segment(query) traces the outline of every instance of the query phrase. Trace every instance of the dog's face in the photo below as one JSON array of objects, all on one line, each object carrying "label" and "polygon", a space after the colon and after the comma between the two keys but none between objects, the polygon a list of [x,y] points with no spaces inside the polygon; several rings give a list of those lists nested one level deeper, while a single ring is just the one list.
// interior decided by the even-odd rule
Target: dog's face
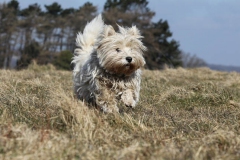
[{"label": "dog's face", "polygon": [[130,75],[145,64],[145,61],[143,57],[143,52],[147,48],[142,44],[141,40],[142,36],[141,37],[138,30],[135,26],[131,28],[126,29],[119,26],[120,33],[115,32],[112,26],[105,26],[105,30],[103,34],[103,37],[101,41],[97,50],[97,53],[99,61],[100,66],[104,68],[107,72],[121,76],[122,75],[128,76]]}]

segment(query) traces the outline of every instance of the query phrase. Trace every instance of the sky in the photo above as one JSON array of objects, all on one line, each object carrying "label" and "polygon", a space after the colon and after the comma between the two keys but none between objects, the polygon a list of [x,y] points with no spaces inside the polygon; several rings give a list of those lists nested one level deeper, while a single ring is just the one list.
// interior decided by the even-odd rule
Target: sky
[{"label": "sky", "polygon": [[[170,30],[173,34],[172,38],[179,42],[181,50],[186,53],[190,53],[191,55],[195,55],[210,64],[226,65],[231,66],[240,66],[240,0],[170,0],[148,0],[150,10],[156,12],[153,21],[155,22],[161,19],[169,21]],[[21,9],[27,8],[29,4],[37,3],[41,5],[43,10],[45,4],[49,5],[57,1],[63,8],[67,8],[71,7],[76,8],[83,5],[87,1],[79,0],[29,0],[18,0]],[[93,5],[97,6],[100,13],[103,9],[103,6],[106,0],[89,0]],[[5,2],[9,2],[9,0],[0,0],[1,3]]]}]

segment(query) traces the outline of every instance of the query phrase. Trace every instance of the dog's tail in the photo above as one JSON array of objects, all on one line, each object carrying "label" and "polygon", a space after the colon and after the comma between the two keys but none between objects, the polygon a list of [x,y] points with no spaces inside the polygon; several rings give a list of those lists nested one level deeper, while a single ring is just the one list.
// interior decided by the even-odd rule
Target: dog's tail
[{"label": "dog's tail", "polygon": [[77,49],[75,49],[74,54],[74,55],[85,54],[85,53],[89,54],[93,51],[94,47],[99,40],[100,36],[103,31],[104,27],[104,22],[103,22],[101,14],[99,14],[99,15],[92,20],[92,21],[87,24],[82,33],[80,31],[77,35],[76,42]]}]

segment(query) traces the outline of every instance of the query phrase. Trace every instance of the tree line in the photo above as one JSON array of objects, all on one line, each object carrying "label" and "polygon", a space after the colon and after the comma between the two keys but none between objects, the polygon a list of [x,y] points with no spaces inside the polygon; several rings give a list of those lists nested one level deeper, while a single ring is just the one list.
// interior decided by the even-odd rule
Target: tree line
[{"label": "tree line", "polygon": [[[38,3],[31,4],[26,8],[20,9],[18,0],[12,0],[7,3],[0,4],[0,68],[7,69],[13,67],[19,69],[27,67],[33,59],[39,64],[46,64],[51,63],[63,69],[70,69],[70,64],[73,51],[75,47],[75,39],[78,32],[83,30],[87,22],[94,18],[99,13],[97,8],[94,4],[87,2],[83,5],[77,8],[63,8],[59,3],[55,2],[49,5],[44,5],[44,11]],[[153,22],[152,19],[156,13],[149,8],[148,7],[148,0],[107,0],[104,5],[104,9],[102,13],[105,22],[117,29],[117,25],[128,26],[136,25],[140,29],[141,33],[144,37],[143,42],[148,49],[145,53],[146,64],[146,68],[151,69],[161,69],[165,66],[172,67],[176,67],[181,66],[188,67],[187,64],[191,64],[191,66],[201,66],[206,64],[205,62],[197,57],[182,53],[182,52],[179,48],[179,42],[173,39],[168,22],[161,19],[157,22]],[[194,59],[191,63],[185,62],[190,59]],[[14,65],[14,59],[16,62]]]}]

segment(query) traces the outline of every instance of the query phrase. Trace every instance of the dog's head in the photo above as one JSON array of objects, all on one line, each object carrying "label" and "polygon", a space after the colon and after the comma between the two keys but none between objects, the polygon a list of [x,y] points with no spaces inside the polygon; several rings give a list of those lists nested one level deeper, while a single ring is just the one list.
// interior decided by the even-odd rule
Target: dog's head
[{"label": "dog's head", "polygon": [[134,26],[130,28],[124,28],[119,26],[119,32],[115,32],[115,31],[112,26],[106,25],[102,36],[102,40],[100,41],[99,46],[97,50],[97,54],[99,61],[100,66],[102,67],[108,72],[112,74],[129,76],[141,67],[143,67],[145,63],[145,61],[143,57],[143,53],[146,49],[146,47],[142,44],[141,40],[142,36],[140,34],[138,29]]}]

